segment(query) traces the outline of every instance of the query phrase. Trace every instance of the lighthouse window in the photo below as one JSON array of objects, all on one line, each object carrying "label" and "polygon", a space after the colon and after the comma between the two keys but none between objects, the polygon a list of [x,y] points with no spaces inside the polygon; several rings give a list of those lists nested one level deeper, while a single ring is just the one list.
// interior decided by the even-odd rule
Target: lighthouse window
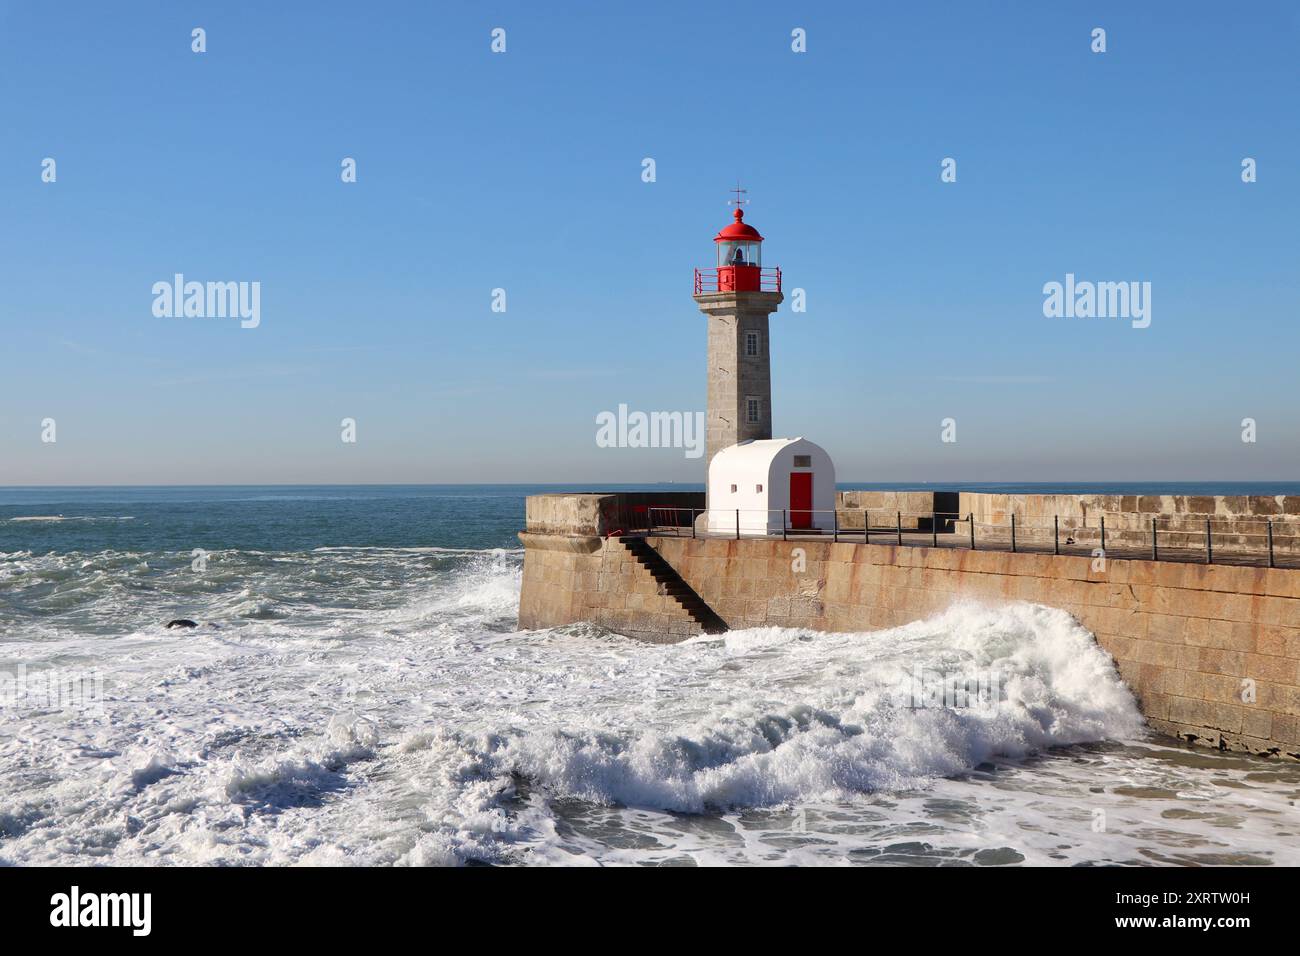
[{"label": "lighthouse window", "polygon": [[746,419],[748,424],[759,424],[761,415],[760,398],[751,396],[746,398]]},{"label": "lighthouse window", "polygon": [[719,261],[718,266],[761,266],[760,242],[731,241],[717,243]]},{"label": "lighthouse window", "polygon": [[760,337],[758,332],[745,332],[745,355],[748,357],[760,356]]}]

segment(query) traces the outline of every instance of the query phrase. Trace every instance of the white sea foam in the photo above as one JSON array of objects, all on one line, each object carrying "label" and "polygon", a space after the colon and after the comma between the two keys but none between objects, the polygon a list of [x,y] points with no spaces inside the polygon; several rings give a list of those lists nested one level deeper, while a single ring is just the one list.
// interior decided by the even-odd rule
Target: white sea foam
[{"label": "white sea foam", "polygon": [[[515,631],[521,560],[511,550],[433,555],[404,548],[287,555],[223,554],[224,577],[197,580],[184,564],[163,572],[165,555],[16,556],[10,583],[32,601],[77,599],[72,606],[0,639],[0,661],[92,666],[106,677],[104,714],[0,710],[0,863],[383,863],[421,865],[463,862],[968,862],[1300,862],[1291,798],[1300,780],[1293,770],[1147,743],[1133,699],[1092,637],[1064,612],[1031,605],[960,605],[927,621],[876,633],[828,634],[796,629],[752,629],[667,646],[642,644],[586,624],[527,633]],[[997,693],[977,707],[920,706],[899,691],[917,674],[998,673]],[[181,608],[208,628],[169,632],[161,624]],[[1091,812],[1101,807],[1112,825],[1097,833]]]}]

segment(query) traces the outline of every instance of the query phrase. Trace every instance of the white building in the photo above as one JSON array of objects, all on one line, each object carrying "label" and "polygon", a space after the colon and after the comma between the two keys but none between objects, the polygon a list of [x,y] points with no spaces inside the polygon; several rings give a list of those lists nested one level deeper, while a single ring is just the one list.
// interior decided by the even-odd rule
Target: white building
[{"label": "white building", "polygon": [[716,453],[709,465],[707,492],[707,530],[712,534],[753,535],[781,534],[783,525],[792,532],[814,529],[833,530],[835,521],[835,472],[831,457],[821,447],[803,438],[747,440],[727,447]]}]

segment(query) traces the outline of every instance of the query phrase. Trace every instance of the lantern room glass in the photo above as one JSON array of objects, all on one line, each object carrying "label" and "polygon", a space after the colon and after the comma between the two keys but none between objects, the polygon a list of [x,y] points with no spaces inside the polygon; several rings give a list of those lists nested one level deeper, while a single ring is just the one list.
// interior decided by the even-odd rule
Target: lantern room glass
[{"label": "lantern room glass", "polygon": [[734,266],[761,266],[761,241],[726,241],[717,243],[719,267]]}]

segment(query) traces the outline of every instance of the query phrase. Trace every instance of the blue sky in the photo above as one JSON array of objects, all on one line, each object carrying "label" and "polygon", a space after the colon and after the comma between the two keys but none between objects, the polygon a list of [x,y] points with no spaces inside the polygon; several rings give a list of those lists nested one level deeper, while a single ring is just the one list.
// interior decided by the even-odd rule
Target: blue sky
[{"label": "blue sky", "polygon": [[[594,416],[608,409],[703,410],[705,321],[690,298],[692,267],[708,264],[737,177],[749,188],[748,218],[766,235],[764,258],[808,294],[805,314],[782,307],[772,322],[774,433],[812,437],[833,454],[842,481],[1283,480],[1300,474],[1300,403],[1296,402],[1300,296],[1300,6],[1290,3],[718,4],[168,4],[4,4],[0,10],[0,325],[1,329],[0,484],[703,480],[703,464],[678,450],[598,448]],[[180,272],[190,279],[261,282],[261,323],[153,316],[151,286]],[[1097,281],[1150,281],[1153,321],[1044,318],[1042,285],[1070,273]],[[358,182],[340,182],[342,158],[357,159]],[[942,158],[957,159],[957,183],[940,182]],[[357,443],[340,442],[342,418],[357,420]],[[207,30],[207,53],[191,52],[191,28]],[[507,53],[490,52],[492,28],[506,29]],[[1107,52],[1091,53],[1091,30],[1107,29]],[[1242,158],[1257,160],[1258,182],[1241,182]],[[57,160],[57,183],[40,182],[43,158]],[[1258,442],[1240,441],[1244,417],[1257,419]],[[940,442],[940,421],[957,420],[957,442]],[[807,30],[807,53],[791,52],[793,28]],[[41,442],[42,419],[57,421],[57,443]],[[641,182],[642,158],[655,158],[657,182]],[[495,287],[507,289],[507,312],[490,311]]]}]

